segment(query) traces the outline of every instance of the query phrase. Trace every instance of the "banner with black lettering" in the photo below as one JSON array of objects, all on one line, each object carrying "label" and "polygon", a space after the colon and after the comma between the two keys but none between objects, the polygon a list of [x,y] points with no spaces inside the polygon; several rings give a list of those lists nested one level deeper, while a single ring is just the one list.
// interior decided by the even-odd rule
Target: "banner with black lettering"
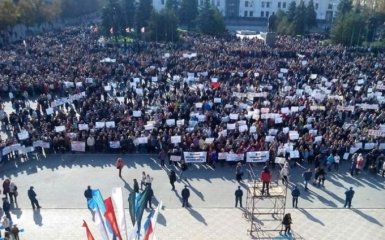
[{"label": "banner with black lettering", "polygon": [[269,160],[269,151],[258,151],[256,152],[247,152],[246,155],[246,161],[248,162],[252,162],[256,163],[261,162],[265,162]]},{"label": "banner with black lettering", "polygon": [[202,163],[206,162],[207,152],[184,152],[184,161],[187,163]]}]

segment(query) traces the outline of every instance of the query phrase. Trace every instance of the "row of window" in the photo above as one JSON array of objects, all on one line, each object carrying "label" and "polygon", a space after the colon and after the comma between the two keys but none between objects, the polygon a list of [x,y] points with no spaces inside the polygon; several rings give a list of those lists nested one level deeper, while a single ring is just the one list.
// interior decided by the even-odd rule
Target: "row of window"
[{"label": "row of window", "polygon": [[[260,17],[264,18],[268,18],[270,15],[269,11],[261,11]],[[244,17],[254,17],[254,15],[253,11],[244,11]]]}]

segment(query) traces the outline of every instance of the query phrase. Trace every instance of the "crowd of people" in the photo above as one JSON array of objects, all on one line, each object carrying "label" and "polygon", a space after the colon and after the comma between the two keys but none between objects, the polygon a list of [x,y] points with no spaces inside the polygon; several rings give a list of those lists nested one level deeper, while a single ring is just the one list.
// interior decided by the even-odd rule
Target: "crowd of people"
[{"label": "crowd of people", "polygon": [[[317,164],[323,163],[336,165],[336,160],[351,160],[355,153],[364,153],[365,161],[364,167],[380,171],[384,162],[385,111],[384,104],[384,52],[377,49],[353,48],[323,44],[322,36],[293,37],[278,36],[275,47],[268,47],[259,39],[238,39],[232,36],[215,37],[192,34],[182,34],[180,43],[148,43],[135,41],[131,44],[108,44],[89,28],[72,27],[56,32],[49,32],[43,35],[30,37],[21,43],[8,45],[0,50],[0,95],[3,102],[12,101],[13,113],[6,112],[2,103],[0,113],[2,129],[9,137],[1,141],[3,160],[20,153],[25,153],[43,148],[49,153],[73,151],[127,153],[163,153],[163,158],[180,155],[183,161],[183,152],[207,152],[207,163],[214,164],[219,161],[238,161],[246,158],[230,158],[220,153],[241,154],[248,152],[268,151],[269,162],[274,163],[276,157],[285,157],[295,164],[302,161]],[[37,106],[30,104],[35,99]]]}]

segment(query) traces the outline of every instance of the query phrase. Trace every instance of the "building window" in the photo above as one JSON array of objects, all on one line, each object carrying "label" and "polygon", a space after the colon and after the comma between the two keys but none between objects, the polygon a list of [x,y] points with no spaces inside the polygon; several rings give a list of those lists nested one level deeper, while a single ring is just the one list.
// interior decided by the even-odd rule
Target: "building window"
[{"label": "building window", "polygon": [[330,2],[328,5],[328,9],[331,10],[333,9],[333,6]]},{"label": "building window", "polygon": [[318,10],[319,4],[317,3],[315,3],[315,10]]},{"label": "building window", "polygon": [[263,19],[264,15],[264,11],[261,11],[261,15],[260,15]]},{"label": "building window", "polygon": [[265,7],[265,2],[261,2],[262,9],[263,8]]},{"label": "building window", "polygon": [[250,11],[249,13],[249,17],[253,17],[253,11]]},{"label": "building window", "polygon": [[247,17],[247,13],[249,12],[245,11],[244,12],[244,17]]},{"label": "building window", "polygon": [[270,17],[269,16],[269,12],[267,10],[266,12],[266,18]]},{"label": "building window", "polygon": [[278,2],[278,8],[281,8],[281,2]]},{"label": "building window", "polygon": [[245,7],[249,7],[249,1],[245,1]]},{"label": "building window", "polygon": [[283,1],[282,8],[286,8],[286,2],[284,2]]},{"label": "building window", "polygon": [[266,7],[269,8],[270,6],[270,2],[266,2]]}]

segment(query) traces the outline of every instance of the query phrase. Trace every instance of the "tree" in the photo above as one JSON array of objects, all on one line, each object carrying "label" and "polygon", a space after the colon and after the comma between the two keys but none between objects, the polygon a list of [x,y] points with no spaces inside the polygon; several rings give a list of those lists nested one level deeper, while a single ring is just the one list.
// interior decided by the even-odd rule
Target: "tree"
[{"label": "tree", "polygon": [[165,8],[173,11],[176,13],[178,12],[178,1],[176,0],[167,0],[166,3]]},{"label": "tree", "polygon": [[297,9],[296,3],[297,2],[293,1],[289,4],[287,14],[287,16],[288,21],[291,21],[289,22],[293,21],[296,13],[296,7]]},{"label": "tree", "polygon": [[351,46],[357,45],[361,45],[364,39],[365,33],[365,18],[363,14],[357,14],[351,11],[346,13],[342,16],[338,17],[331,31],[332,40],[334,43],[346,45]]},{"label": "tree", "polygon": [[61,10],[61,16],[64,18],[70,18],[82,16],[86,14],[87,14],[99,11],[102,5],[100,0],[80,0],[82,1],[76,0],[60,0]]},{"label": "tree", "polygon": [[205,34],[215,35],[219,35],[223,34],[226,30],[222,14],[220,12],[216,7],[212,7],[210,4],[209,0],[206,0],[204,4],[204,5],[200,11],[197,20],[199,31]]},{"label": "tree", "polygon": [[292,34],[300,34],[300,35],[304,33],[306,29],[306,9],[305,5],[303,1],[301,1],[299,5],[296,9],[294,17],[291,23],[291,26]]},{"label": "tree", "polygon": [[1,2],[0,3],[0,31],[6,30],[7,28],[16,24],[20,16],[20,13],[17,8],[11,1],[12,0],[5,0]]},{"label": "tree", "polygon": [[337,16],[346,14],[347,13],[351,11],[353,7],[352,2],[352,0],[340,0],[340,1],[337,7]]},{"label": "tree", "polygon": [[148,29],[149,27],[149,35],[151,40],[159,42],[164,42],[162,41],[169,42],[174,42],[178,40],[178,33],[177,31],[178,19],[175,13],[172,9],[164,9],[159,12],[160,13],[153,11],[153,12],[150,19]]},{"label": "tree", "polygon": [[151,16],[153,10],[152,1],[153,0],[140,0],[138,5],[137,6],[135,14],[135,22],[137,34],[138,32],[139,34],[142,28],[142,27],[146,27],[148,26],[148,22]]},{"label": "tree", "polygon": [[122,35],[125,31],[126,26],[125,25],[124,16],[121,7],[120,3],[116,0],[109,0],[108,4],[102,9],[102,30],[106,35],[111,34],[116,35],[114,36]]},{"label": "tree", "polygon": [[135,7],[135,1],[133,0],[122,0],[121,4],[122,8],[122,12],[124,19],[125,28],[130,27],[128,28],[133,28],[134,26]]},{"label": "tree", "polygon": [[317,25],[317,21],[316,19],[317,15],[314,7],[314,3],[313,0],[310,0],[306,8],[306,20],[307,28],[310,29],[313,27],[315,27]]},{"label": "tree", "polygon": [[187,29],[190,30],[195,26],[195,22],[198,15],[198,1],[196,0],[182,0],[181,5],[179,12],[179,20],[181,24],[187,26]]}]

